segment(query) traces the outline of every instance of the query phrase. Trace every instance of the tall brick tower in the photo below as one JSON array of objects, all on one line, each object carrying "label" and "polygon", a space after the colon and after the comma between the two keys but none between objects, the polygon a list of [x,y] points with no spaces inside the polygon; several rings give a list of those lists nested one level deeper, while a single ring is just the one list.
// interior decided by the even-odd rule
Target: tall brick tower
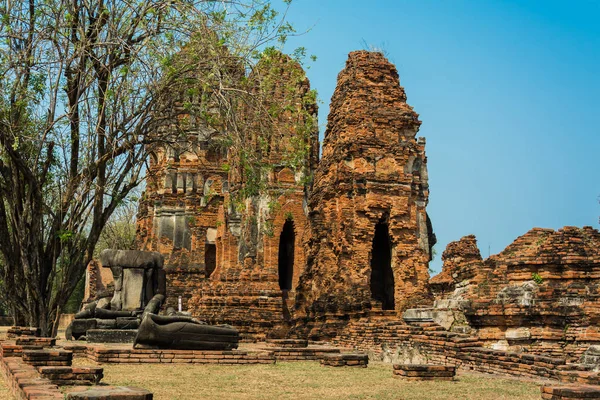
[{"label": "tall brick tower", "polygon": [[415,138],[421,123],[407,100],[404,89],[400,85],[396,68],[379,52],[356,51],[349,54],[345,69],[340,72],[331,104],[323,146],[323,155],[316,172],[309,203],[310,239],[306,244],[308,264],[306,272],[301,278],[296,307],[298,319],[317,335],[334,335],[335,325],[327,322],[340,316],[364,315],[365,310],[393,310],[397,313],[428,298],[428,264],[435,239],[426,210],[429,193],[424,138]]}]

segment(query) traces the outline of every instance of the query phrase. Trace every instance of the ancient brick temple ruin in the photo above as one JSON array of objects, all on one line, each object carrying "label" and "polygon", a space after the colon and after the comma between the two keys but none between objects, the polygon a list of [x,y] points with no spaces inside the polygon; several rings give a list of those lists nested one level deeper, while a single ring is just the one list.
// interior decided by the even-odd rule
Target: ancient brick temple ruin
[{"label": "ancient brick temple ruin", "polygon": [[[275,54],[269,64],[259,64],[248,80],[260,75],[264,83],[269,81],[268,96],[261,106],[267,109],[273,104],[287,102],[291,105],[272,125],[274,133],[265,137],[258,137],[255,121],[249,123],[246,146],[258,148],[269,168],[264,189],[260,194],[244,195],[245,181],[239,170],[244,168],[238,160],[214,149],[213,143],[221,134],[204,126],[196,126],[198,141],[158,151],[151,161],[151,174],[138,219],[138,237],[141,249],[158,251],[164,254],[168,280],[168,304],[177,306],[178,297],[182,298],[183,308],[213,323],[227,323],[238,327],[242,333],[258,338],[264,337],[266,333],[283,329],[290,324],[296,287],[306,262],[303,244],[307,239],[307,214],[306,203],[307,183],[318,161],[318,130],[307,121],[316,118],[316,100],[310,97],[310,85],[300,65],[287,56]],[[301,147],[304,158],[295,169],[285,158],[296,147]],[[295,82],[290,96],[288,82]]]},{"label": "ancient brick temple ruin", "polygon": [[[359,51],[350,54],[346,67],[340,74],[332,103],[320,161],[316,126],[301,134],[297,127],[305,127],[306,114],[316,118],[316,103],[305,99],[310,86],[300,66],[288,57],[280,56],[275,66],[259,67],[254,73],[267,77],[271,74],[298,79],[290,111],[276,121],[278,135],[267,136],[268,150],[263,159],[272,166],[267,176],[267,188],[259,194],[243,198],[243,207],[233,206],[232,195],[239,194],[246,184],[240,174],[236,158],[214,150],[210,143],[221,134],[197,123],[194,127],[195,141],[157,150],[150,161],[150,175],[138,219],[138,237],[141,249],[164,253],[168,280],[168,300],[172,306],[182,297],[183,308],[211,322],[233,324],[248,336],[283,335],[295,323],[304,327],[320,325],[332,316],[340,321],[375,310],[397,313],[410,306],[431,299],[427,286],[430,255],[435,239],[426,210],[429,195],[424,138],[415,138],[420,125],[419,117],[408,104],[396,70],[381,54]],[[301,168],[294,169],[282,162],[299,139],[306,150]],[[274,85],[270,102],[281,102],[286,88]],[[247,146],[256,146],[260,139],[251,136]],[[163,129],[177,129],[178,119]]]},{"label": "ancient brick temple ruin", "polygon": [[[243,192],[248,182],[240,173],[241,160],[210,145],[223,134],[197,121],[192,130],[194,140],[157,150],[150,161],[150,176],[137,220],[140,249],[158,251],[165,256],[168,305],[176,306],[181,296],[183,309],[210,323],[228,323],[238,328],[244,340],[259,340],[268,337],[295,337],[331,340],[337,344],[376,351],[394,361],[406,359],[403,354],[479,368],[473,357],[487,358],[489,350],[577,360],[590,345],[600,344],[600,232],[591,228],[533,229],[498,254],[482,260],[474,235],[449,244],[442,256],[443,272],[429,280],[428,266],[436,239],[426,209],[429,193],[425,139],[416,137],[421,123],[409,103],[394,66],[378,53],[362,51],[350,53],[333,95],[320,160],[317,129],[306,121],[318,112],[313,98],[308,98],[309,84],[300,66],[285,55],[275,56],[275,63],[257,68],[253,73],[293,80],[290,109],[275,119],[276,134],[260,138],[249,123],[247,146],[261,146],[263,160],[268,166],[265,188],[259,193]],[[528,357],[504,352],[497,369],[510,373]],[[289,86],[274,84],[264,106],[289,100]],[[292,166],[286,159],[290,149],[301,144],[303,161]],[[163,129],[180,129],[177,119]],[[467,345],[477,356],[459,351]],[[554,358],[539,363],[561,364]]]}]

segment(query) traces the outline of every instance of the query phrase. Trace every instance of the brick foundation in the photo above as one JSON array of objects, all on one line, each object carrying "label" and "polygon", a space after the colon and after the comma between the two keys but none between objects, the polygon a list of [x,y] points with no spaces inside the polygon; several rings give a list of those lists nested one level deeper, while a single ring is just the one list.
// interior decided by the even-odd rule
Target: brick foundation
[{"label": "brick foundation", "polygon": [[41,332],[40,328],[32,327],[27,327],[13,326],[8,329],[7,333],[7,337],[9,338],[13,338],[21,336],[40,336]]},{"label": "brick foundation", "polygon": [[395,377],[399,377],[405,380],[414,381],[432,380],[453,381],[455,374],[455,367],[453,366],[417,364],[393,364],[393,374]]},{"label": "brick foundation", "polygon": [[321,366],[344,367],[359,367],[366,368],[368,365],[368,355],[364,354],[328,354],[323,356],[320,360]]},{"label": "brick foundation", "polygon": [[26,336],[21,336],[16,338],[15,343],[18,346],[22,346],[30,348],[41,347],[41,348],[55,346],[56,342],[55,338],[44,337]]},{"label": "brick foundation", "polygon": [[23,362],[33,366],[70,366],[72,363],[73,353],[70,351],[54,349],[52,350],[43,349],[41,350],[23,350],[22,355]]},{"label": "brick foundation", "polygon": [[63,395],[60,391],[57,385],[44,378],[40,378],[35,367],[25,363],[20,357],[2,357],[0,360],[0,368],[7,384],[15,398],[19,400],[39,400],[64,399]]},{"label": "brick foundation", "polygon": [[98,384],[103,377],[103,369],[95,367],[65,367],[44,366],[36,368],[43,379],[44,378],[49,380],[54,384],[61,386],[88,385],[93,385]]},{"label": "brick foundation", "polygon": [[310,347],[304,348],[293,348],[283,347],[281,348],[268,348],[268,351],[273,352],[274,356],[277,361],[298,361],[319,360],[329,355],[340,353],[340,349],[332,347],[324,347],[314,348]]},{"label": "brick foundation", "polygon": [[275,345],[276,347],[287,348],[306,348],[308,345],[308,340],[298,339],[270,339],[272,340],[267,340],[267,343]]}]

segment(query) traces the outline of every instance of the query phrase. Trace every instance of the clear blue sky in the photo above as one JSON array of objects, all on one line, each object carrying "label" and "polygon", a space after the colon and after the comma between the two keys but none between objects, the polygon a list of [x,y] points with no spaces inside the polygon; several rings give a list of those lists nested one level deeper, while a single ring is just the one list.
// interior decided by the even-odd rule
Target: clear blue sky
[{"label": "clear blue sky", "polygon": [[325,129],[326,119],[338,72],[344,67],[348,52],[371,46],[382,49],[399,70],[401,85],[405,87],[408,98],[423,122],[419,135],[426,137],[431,196],[428,208],[438,240],[438,254],[431,266],[437,272],[441,267],[441,253],[449,242],[468,234],[476,234],[483,257],[498,253],[515,239],[533,227],[559,228],[566,225],[599,227],[600,157],[600,1],[535,1],[319,0],[294,0],[288,17],[298,29],[312,28],[311,32],[290,41],[288,49],[300,45],[319,58],[308,71],[312,86],[317,89],[323,102],[320,107],[321,138]]}]

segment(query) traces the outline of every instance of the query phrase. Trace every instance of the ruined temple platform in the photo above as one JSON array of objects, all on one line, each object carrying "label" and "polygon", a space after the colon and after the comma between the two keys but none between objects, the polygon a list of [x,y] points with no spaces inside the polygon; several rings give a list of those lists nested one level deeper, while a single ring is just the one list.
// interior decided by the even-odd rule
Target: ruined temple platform
[{"label": "ruined temple platform", "polygon": [[179,350],[157,349],[135,349],[129,344],[71,342],[63,341],[58,344],[66,350],[72,351],[76,356],[81,356],[98,363],[171,363],[216,364],[228,365],[245,364],[273,364],[278,361],[317,361],[328,355],[340,353],[340,348],[323,345],[311,345],[301,348],[277,347],[272,344],[258,343],[245,343],[235,350]]}]

